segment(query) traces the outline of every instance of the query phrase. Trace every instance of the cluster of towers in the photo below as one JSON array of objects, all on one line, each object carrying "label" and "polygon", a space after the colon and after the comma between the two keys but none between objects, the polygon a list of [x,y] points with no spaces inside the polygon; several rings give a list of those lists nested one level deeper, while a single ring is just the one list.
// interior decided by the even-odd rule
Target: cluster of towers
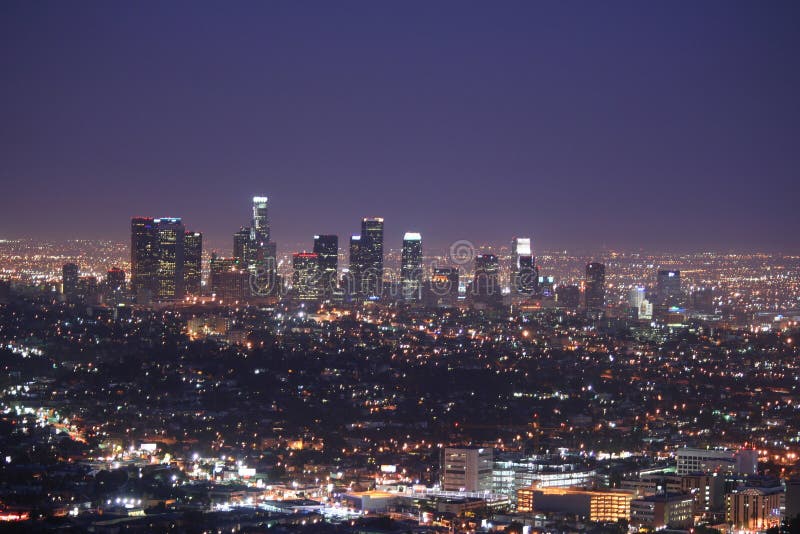
[{"label": "cluster of towers", "polygon": [[202,260],[202,233],[187,231],[180,218],[168,217],[161,218],[143,217],[136,217],[131,220],[131,291],[138,302],[147,302],[154,300],[168,300],[181,299],[188,294],[199,294],[201,286]]},{"label": "cluster of towers", "polygon": [[[276,247],[271,234],[269,216],[269,200],[265,195],[252,198],[252,215],[249,226],[242,226],[233,236],[233,256],[227,257],[211,256],[207,293],[225,301],[244,301],[265,297],[288,296],[299,302],[365,302],[386,299],[419,302],[436,306],[451,306],[461,299],[467,299],[477,308],[490,308],[502,305],[504,298],[499,281],[500,263],[495,254],[475,254],[470,247],[463,258],[460,251],[451,249],[451,261],[460,266],[472,261],[473,277],[459,296],[460,267],[431,265],[428,279],[423,281],[423,260],[422,237],[419,232],[406,232],[403,238],[399,279],[384,272],[384,219],[377,217],[363,217],[359,234],[349,236],[349,262],[346,268],[339,270],[339,240],[337,235],[314,235],[312,251],[295,253],[292,257],[292,283],[285,283],[278,274]],[[131,292],[137,302],[170,301],[201,295],[202,233],[186,230],[180,218],[134,217],[131,222]],[[559,305],[578,308],[583,300],[587,312],[600,316],[605,308],[605,264],[591,261],[586,267],[583,295],[578,286],[563,285],[554,292],[552,277],[540,277],[529,238],[514,238],[511,245],[510,297],[525,299],[534,295],[555,298]],[[630,305],[641,318],[652,315],[653,306],[666,309],[683,304],[679,271],[658,271],[656,293],[646,295],[642,287],[631,292]],[[67,264],[64,271],[64,293],[79,293],[77,268]]]}]

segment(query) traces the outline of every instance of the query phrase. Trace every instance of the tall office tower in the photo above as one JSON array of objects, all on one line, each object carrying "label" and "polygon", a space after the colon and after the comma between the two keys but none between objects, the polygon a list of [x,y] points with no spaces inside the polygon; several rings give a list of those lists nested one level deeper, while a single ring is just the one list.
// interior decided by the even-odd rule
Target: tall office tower
[{"label": "tall office tower", "polygon": [[407,301],[417,301],[421,300],[422,259],[422,248],[421,233],[408,232],[404,234],[401,262],[401,282],[402,298]]},{"label": "tall office tower", "polygon": [[199,296],[201,291],[202,261],[202,234],[198,232],[186,232],[184,236],[184,293],[190,295]]},{"label": "tall office tower", "polygon": [[484,254],[475,256],[475,267],[474,278],[472,284],[472,296],[474,303],[480,306],[496,306],[500,304],[502,299],[499,281],[499,262],[497,256],[492,254]]},{"label": "tall office tower", "polygon": [[598,312],[602,311],[605,305],[605,265],[598,262],[593,262],[586,265],[585,290],[585,300],[587,310],[591,312]]},{"label": "tall office tower", "polygon": [[158,230],[158,283],[156,297],[160,300],[182,299],[184,292],[183,284],[184,270],[184,246],[185,228],[180,218],[162,218],[154,220]]},{"label": "tall office tower", "polygon": [[383,255],[384,233],[384,222],[382,218],[373,217],[362,219],[361,241],[359,255],[361,262],[361,292],[363,297],[370,300],[374,300],[381,297],[383,286]]},{"label": "tall office tower", "polygon": [[319,256],[315,253],[308,253],[305,252],[293,254],[293,286],[297,299],[301,301],[317,301],[320,297],[320,285],[321,279],[319,267]]},{"label": "tall office tower", "polygon": [[532,253],[531,242],[531,238],[513,238],[512,244],[511,290],[513,294],[522,295],[531,295],[536,291],[537,283],[537,275],[535,267],[535,259]]},{"label": "tall office tower", "polygon": [[72,297],[76,296],[78,292],[79,272],[78,264],[72,263],[65,263],[62,268],[62,294],[68,297]]},{"label": "tall office tower", "polygon": [[453,307],[457,305],[459,282],[459,268],[434,268],[431,278],[428,284],[427,290],[425,295],[426,305],[437,307]]},{"label": "tall office tower", "polygon": [[263,241],[263,243],[268,243],[271,239],[268,212],[268,197],[264,196],[255,196],[253,199],[253,206],[252,231],[256,236],[255,241]]},{"label": "tall office tower", "polygon": [[640,286],[635,286],[630,291],[628,297],[628,314],[631,319],[639,319],[641,315],[645,315],[642,311],[642,306],[646,299],[645,287]]},{"label": "tall office tower", "polygon": [[237,258],[244,265],[248,265],[254,263],[255,256],[251,239],[251,228],[242,226],[233,236],[233,257]]},{"label": "tall office tower", "polygon": [[157,225],[152,217],[136,217],[131,219],[131,290],[138,302],[146,303],[156,296],[158,287],[159,247],[159,235]]},{"label": "tall office tower", "polygon": [[443,453],[441,465],[442,489],[446,491],[457,491],[480,492],[492,490],[492,480],[494,456],[493,448],[481,448],[471,447],[457,448],[445,447]]},{"label": "tall office tower", "polygon": [[631,308],[639,309],[646,297],[645,294],[645,288],[641,286],[636,286],[630,290],[628,300],[628,306]]},{"label": "tall office tower", "polygon": [[211,294],[224,302],[245,301],[250,295],[250,273],[248,269],[244,267],[241,261],[237,258],[227,258],[219,257],[215,254],[211,256],[210,266],[209,285]]},{"label": "tall office tower", "polygon": [[657,285],[656,290],[657,300],[657,304],[664,307],[681,306],[683,303],[681,288],[680,270],[659,270],[657,274]]},{"label": "tall office tower", "polygon": [[126,299],[126,294],[125,271],[117,267],[112,267],[107,272],[105,283],[105,297],[108,302],[112,304],[118,304],[124,302]]},{"label": "tall office tower", "polygon": [[338,235],[315,235],[313,252],[318,255],[321,289],[321,296],[327,300],[331,298],[337,286],[338,256]]},{"label": "tall office tower", "polygon": [[345,292],[352,296],[357,296],[361,294],[362,271],[361,246],[361,235],[353,235],[350,237],[349,250],[349,270]]}]

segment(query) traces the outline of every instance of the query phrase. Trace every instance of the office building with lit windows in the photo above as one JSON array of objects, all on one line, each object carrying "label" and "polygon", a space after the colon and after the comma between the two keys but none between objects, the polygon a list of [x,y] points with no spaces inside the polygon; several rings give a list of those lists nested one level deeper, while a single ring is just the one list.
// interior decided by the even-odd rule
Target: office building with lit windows
[{"label": "office building with lit windows", "polygon": [[401,262],[401,295],[403,300],[408,301],[421,301],[422,277],[422,241],[421,234],[414,232],[407,232],[404,236],[402,249]]}]

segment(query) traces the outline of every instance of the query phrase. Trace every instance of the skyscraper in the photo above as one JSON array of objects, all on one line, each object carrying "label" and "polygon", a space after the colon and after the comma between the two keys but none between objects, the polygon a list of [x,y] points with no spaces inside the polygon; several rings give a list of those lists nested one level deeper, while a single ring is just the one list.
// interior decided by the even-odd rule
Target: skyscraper
[{"label": "skyscraper", "polygon": [[361,235],[351,235],[349,245],[349,272],[346,281],[347,287],[343,288],[350,296],[357,296],[361,294],[362,271],[361,248]]},{"label": "skyscraper", "polygon": [[202,259],[202,234],[198,232],[186,232],[184,238],[184,293],[196,296],[200,295],[201,287]]},{"label": "skyscraper", "polygon": [[146,303],[156,296],[158,284],[158,261],[159,239],[157,225],[152,217],[136,217],[131,219],[131,291],[140,303]]},{"label": "skyscraper", "polygon": [[513,294],[522,295],[531,295],[535,292],[537,284],[537,274],[535,268],[535,261],[532,251],[530,238],[514,238],[512,241],[512,259],[511,282],[511,290]]},{"label": "skyscraper", "polygon": [[267,243],[271,240],[268,212],[268,197],[264,196],[255,196],[253,199],[253,207],[252,230],[255,235],[254,240]]},{"label": "skyscraper", "polygon": [[180,218],[161,218],[154,220],[158,230],[158,274],[157,278],[158,282],[156,297],[160,300],[170,300],[183,298],[184,290],[184,240],[186,232]]},{"label": "skyscraper", "polygon": [[253,251],[253,247],[251,239],[251,234],[250,227],[243,226],[233,235],[233,257],[237,258],[242,264],[248,266],[253,263],[255,259]]},{"label": "skyscraper", "polygon": [[74,263],[65,263],[62,268],[62,294],[68,297],[75,297],[78,291],[79,273],[79,267]]},{"label": "skyscraper", "polygon": [[118,304],[124,302],[126,299],[126,294],[125,271],[117,267],[112,267],[107,272],[105,283],[105,297],[108,303],[113,304]]},{"label": "skyscraper", "polygon": [[384,222],[382,218],[373,217],[362,219],[361,243],[359,250],[359,257],[361,265],[361,292],[363,297],[370,300],[374,300],[381,297],[383,286],[383,255],[384,233]]},{"label": "skyscraper", "polygon": [[224,302],[233,302],[246,300],[250,295],[250,273],[248,269],[244,268],[241,262],[238,258],[225,258],[219,257],[214,254],[211,258],[210,265],[209,285],[211,294]]},{"label": "skyscraper", "polygon": [[314,238],[314,246],[313,251],[318,257],[320,274],[321,292],[321,296],[325,299],[330,299],[332,296],[337,284],[338,258],[338,236],[334,235],[316,235]]},{"label": "skyscraper", "polygon": [[604,309],[605,303],[605,264],[597,262],[593,262],[586,265],[585,290],[585,300],[587,310],[591,312],[600,312]]},{"label": "skyscraper", "polygon": [[502,302],[501,288],[499,282],[499,262],[497,256],[493,254],[483,254],[475,256],[475,267],[474,278],[472,284],[472,295],[473,303],[480,307],[496,307]]},{"label": "skyscraper", "polygon": [[404,236],[403,242],[401,264],[401,287],[403,300],[410,301],[419,301],[421,297],[422,257],[422,247],[421,234],[412,232],[407,232]]},{"label": "skyscraper", "polygon": [[456,306],[458,298],[459,280],[459,268],[444,267],[446,268],[434,268],[428,285],[428,289],[425,296],[426,305],[437,307],[452,307]]},{"label": "skyscraper", "polygon": [[187,235],[191,234],[188,238],[189,244],[190,274],[189,279],[192,284],[199,284],[199,260],[202,250],[202,234],[192,232],[187,233],[180,218],[158,218],[138,217],[131,220],[131,284],[133,293],[138,302],[146,304],[152,299],[165,300],[182,299],[184,294],[187,280],[186,275]]},{"label": "skyscraper", "polygon": [[681,287],[681,279],[679,270],[659,270],[657,274],[656,300],[658,305],[662,307],[670,307],[683,305],[683,301]]},{"label": "skyscraper", "polygon": [[315,301],[319,299],[320,295],[320,283],[319,256],[315,253],[308,253],[304,252],[293,254],[293,289],[298,300],[303,301]]}]

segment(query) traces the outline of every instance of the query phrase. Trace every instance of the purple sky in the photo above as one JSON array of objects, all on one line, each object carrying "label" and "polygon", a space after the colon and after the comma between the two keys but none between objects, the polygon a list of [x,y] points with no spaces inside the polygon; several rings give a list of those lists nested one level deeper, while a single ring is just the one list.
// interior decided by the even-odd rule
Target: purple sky
[{"label": "purple sky", "polygon": [[182,216],[189,228],[203,231],[211,242],[228,244],[230,234],[247,221],[251,195],[271,196],[273,235],[280,244],[309,242],[313,233],[357,233],[361,216],[385,216],[387,247],[398,247],[405,230],[420,231],[429,247],[460,239],[506,243],[515,235],[532,235],[536,248],[748,249],[798,251],[800,240],[800,3],[794,1],[474,2],[353,1],[297,2],[35,2],[6,0],[0,6],[0,237],[102,237],[127,240],[131,215]]}]

